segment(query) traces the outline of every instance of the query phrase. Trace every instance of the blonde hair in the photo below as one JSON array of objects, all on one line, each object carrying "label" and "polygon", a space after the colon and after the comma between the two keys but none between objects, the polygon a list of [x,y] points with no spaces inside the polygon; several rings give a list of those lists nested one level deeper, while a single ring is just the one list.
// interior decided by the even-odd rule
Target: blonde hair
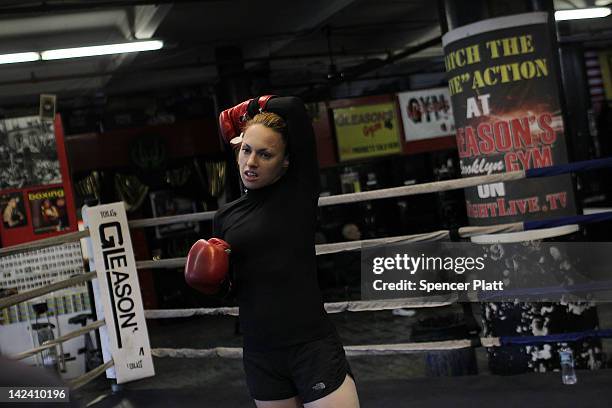
[{"label": "blonde hair", "polygon": [[281,134],[283,141],[285,145],[285,154],[288,154],[288,137],[287,133],[288,129],[285,120],[280,116],[274,113],[270,112],[261,112],[253,117],[253,118],[247,121],[244,127],[244,132],[251,126],[256,124],[260,124]]}]

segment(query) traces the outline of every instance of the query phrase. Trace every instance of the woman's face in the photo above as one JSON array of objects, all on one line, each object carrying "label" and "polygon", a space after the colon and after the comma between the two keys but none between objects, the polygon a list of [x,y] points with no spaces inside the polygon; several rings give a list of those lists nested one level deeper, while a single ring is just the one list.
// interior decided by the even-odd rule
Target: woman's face
[{"label": "woman's face", "polygon": [[238,157],[238,162],[241,178],[246,188],[251,189],[256,189],[264,187],[277,181],[284,173],[289,164],[288,160],[285,156],[285,145],[281,134],[261,124],[252,124],[244,133],[242,143]]}]

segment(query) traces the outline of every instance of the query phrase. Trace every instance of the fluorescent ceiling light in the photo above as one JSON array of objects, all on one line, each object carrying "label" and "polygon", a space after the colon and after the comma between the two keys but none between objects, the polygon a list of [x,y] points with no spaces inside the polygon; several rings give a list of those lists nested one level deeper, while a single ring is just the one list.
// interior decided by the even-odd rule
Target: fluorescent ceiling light
[{"label": "fluorescent ceiling light", "polygon": [[557,21],[568,20],[583,19],[596,18],[600,18],[605,17],[611,14],[611,9],[607,7],[597,7],[595,8],[574,9],[568,10],[560,10],[555,12],[555,18]]},{"label": "fluorescent ceiling light", "polygon": [[163,48],[163,41],[157,40],[153,40],[149,41],[142,41],[103,45],[61,49],[42,51],[41,56],[43,60],[51,60],[73,58],[93,56],[114,54],[134,52],[157,50]]},{"label": "fluorescent ceiling light", "polygon": [[0,57],[0,64],[5,64],[25,62],[36,61],[40,59],[40,54],[36,52],[25,52],[21,53],[1,54]]}]

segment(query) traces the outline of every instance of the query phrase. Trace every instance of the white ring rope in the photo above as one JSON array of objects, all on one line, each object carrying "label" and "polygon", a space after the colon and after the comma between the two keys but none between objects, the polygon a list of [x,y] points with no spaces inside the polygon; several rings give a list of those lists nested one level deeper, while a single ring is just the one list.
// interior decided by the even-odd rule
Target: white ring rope
[{"label": "white ring rope", "polygon": [[199,308],[177,309],[153,309],[145,310],[145,319],[155,319],[178,318],[182,318],[196,316],[223,315],[234,316],[239,316],[239,307],[220,307],[218,308]]},{"label": "white ring rope", "polygon": [[194,221],[204,221],[213,219],[214,215],[216,211],[209,211],[207,212],[200,212],[194,213],[160,217],[154,218],[131,220],[128,222],[129,228],[140,228],[149,227]]},{"label": "white ring rope", "polygon": [[364,245],[371,246],[400,242],[419,242],[438,241],[451,238],[450,237],[449,231],[441,230],[428,233],[415,234],[409,235],[390,237],[372,239],[355,241],[342,242],[316,245],[316,255],[330,254],[339,252],[356,250],[361,249]]},{"label": "white ring rope", "polygon": [[[373,190],[365,192],[342,194],[324,197],[320,197],[318,202],[320,206],[325,206],[365,201],[412,195],[440,192],[471,187],[483,184],[506,181],[511,181],[525,179],[525,172],[521,170],[506,173],[502,173],[458,179],[447,180],[425,183],[415,185]],[[150,227],[182,222],[210,220],[214,217],[214,211],[187,214],[135,220],[129,221],[129,226],[133,228]]]},{"label": "white ring rope", "polygon": [[96,272],[92,271],[63,280],[43,287],[20,293],[3,298],[0,299],[0,309],[6,308],[25,301],[31,299],[71,286],[79,284],[96,278]]},{"label": "white ring rope", "polygon": [[[450,231],[446,230],[441,230],[428,233],[417,234],[353,241],[316,245],[316,255],[321,255],[349,251],[358,250],[365,246],[371,246],[394,243],[426,242],[446,240],[450,239]],[[477,235],[507,232],[517,232],[522,231],[522,223],[518,222],[491,226],[460,227],[459,234],[463,239]],[[186,262],[186,257],[141,261],[136,261],[137,269],[163,269],[180,268],[184,266]]]},{"label": "white ring rope", "polygon": [[208,358],[212,357],[231,358],[235,359],[242,357],[242,348],[224,347],[217,347],[210,349],[200,349],[180,348],[176,349],[168,348],[157,348],[151,349],[151,352],[154,357],[187,358]]},{"label": "white ring rope", "polygon": [[[325,206],[404,196],[439,192],[475,186],[488,183],[525,179],[525,172],[521,170],[512,172],[440,181],[385,189],[381,189],[364,192],[343,194],[319,198],[319,206]],[[8,247],[0,249],[0,256],[43,247],[74,241],[89,236],[89,231],[86,229],[82,231],[78,231],[40,240]],[[214,217],[214,211],[210,211],[179,215],[135,220],[129,221],[129,227],[134,228],[150,227],[184,222],[209,220]]]},{"label": "white ring rope", "polygon": [[460,227],[458,230],[459,236],[463,238],[468,238],[479,235],[485,235],[501,233],[520,232],[524,231],[522,222],[513,222],[515,223],[510,223],[487,226],[472,226]]},{"label": "white ring rope", "polygon": [[66,334],[56,339],[45,341],[42,345],[29,350],[27,350],[12,356],[11,358],[16,360],[20,360],[33,355],[50,348],[54,347],[59,344],[93,330],[105,325],[105,320],[99,320],[72,332]]},{"label": "white ring rope", "polygon": [[423,308],[448,306],[453,304],[458,299],[455,294],[447,296],[434,296],[426,298],[393,299],[370,301],[350,301],[325,303],[324,306],[327,313],[355,312],[374,311],[391,310],[403,308]]},{"label": "white ring rope", "polygon": [[72,232],[39,240],[21,244],[0,248],[0,256],[3,256],[11,254],[56,245],[75,241],[89,236],[89,232],[86,228],[85,230]]},{"label": "white ring rope", "polygon": [[[353,301],[325,303],[324,306],[327,313],[356,312],[390,310],[402,308],[422,308],[447,306],[455,303],[457,299],[456,295],[450,295],[448,296],[434,296],[426,298],[395,299],[371,301]],[[219,315],[239,316],[239,307],[220,307],[218,308],[202,308],[180,309],[153,309],[145,310],[145,319],[151,319],[182,318],[196,316]]]},{"label": "white ring rope", "polygon": [[179,258],[174,258],[154,260],[136,261],[136,269],[165,269],[182,268],[186,263],[187,257],[181,257]]},{"label": "white ring rope", "polygon": [[84,374],[83,375],[72,380],[67,382],[72,390],[75,390],[90,382],[95,378],[103,373],[108,369],[114,366],[113,358],[109,360],[109,361]]},{"label": "white ring rope", "polygon": [[510,172],[456,179],[439,181],[412,185],[354,193],[336,195],[319,198],[319,206],[325,206],[358,202],[372,200],[431,193],[453,190],[477,186],[483,184],[518,180],[525,179],[525,171],[521,170]]},{"label": "white ring rope", "polygon": [[452,350],[472,347],[472,342],[469,340],[463,339],[461,340],[452,340],[433,342],[401,343],[391,344],[365,345],[357,345],[345,347],[346,354],[349,356],[376,355],[395,354],[410,353],[424,351],[429,351]]},{"label": "white ring rope", "polygon": [[[455,350],[473,347],[473,340],[464,339],[462,340],[450,340],[444,341],[370,345],[361,345],[345,346],[344,349],[347,355],[352,357],[356,356],[373,355],[398,354],[433,351]],[[169,348],[155,348],[151,350],[153,356],[160,358],[209,358],[214,357],[236,359],[242,357],[242,348],[236,347],[215,347],[217,348],[203,349],[179,348],[175,349]],[[500,346],[500,338],[479,338],[483,347],[495,347]]]}]

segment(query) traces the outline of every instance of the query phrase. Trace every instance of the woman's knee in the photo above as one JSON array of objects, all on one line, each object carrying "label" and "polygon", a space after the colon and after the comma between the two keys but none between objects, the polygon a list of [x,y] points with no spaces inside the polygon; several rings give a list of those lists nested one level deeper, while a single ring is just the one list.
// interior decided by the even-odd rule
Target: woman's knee
[{"label": "woman's knee", "polygon": [[296,397],[292,397],[292,398],[280,400],[263,401],[255,400],[254,401],[257,407],[258,408],[302,408],[303,406],[300,400]]}]

